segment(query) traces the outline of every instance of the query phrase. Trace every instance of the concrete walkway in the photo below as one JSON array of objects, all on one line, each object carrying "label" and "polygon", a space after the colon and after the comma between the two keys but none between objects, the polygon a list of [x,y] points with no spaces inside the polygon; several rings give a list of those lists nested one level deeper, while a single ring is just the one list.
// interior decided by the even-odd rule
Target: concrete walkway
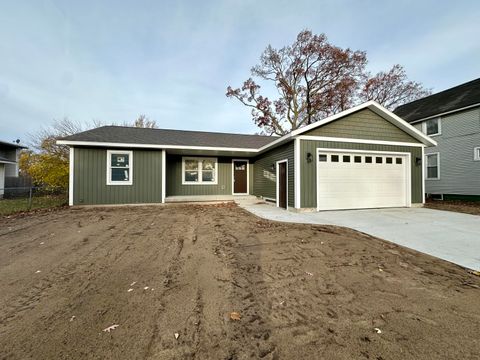
[{"label": "concrete walkway", "polygon": [[480,270],[480,216],[421,208],[404,208],[359,210],[331,211],[309,213],[297,213],[281,209],[269,204],[263,204],[245,199],[247,201],[236,201],[240,206],[260,217],[267,219],[286,222],[334,225],[348,227],[451,262],[470,269]]}]

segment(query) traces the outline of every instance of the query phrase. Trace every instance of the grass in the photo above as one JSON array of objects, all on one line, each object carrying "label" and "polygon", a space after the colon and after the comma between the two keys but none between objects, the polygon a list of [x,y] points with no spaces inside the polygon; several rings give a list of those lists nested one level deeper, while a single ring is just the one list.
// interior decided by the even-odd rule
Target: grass
[{"label": "grass", "polygon": [[67,199],[65,195],[44,195],[40,196],[34,196],[32,199],[32,204],[29,210],[28,204],[28,198],[6,199],[0,199],[0,216],[4,216],[9,215],[20,212],[30,211],[38,209],[44,209],[58,207],[67,204]]}]

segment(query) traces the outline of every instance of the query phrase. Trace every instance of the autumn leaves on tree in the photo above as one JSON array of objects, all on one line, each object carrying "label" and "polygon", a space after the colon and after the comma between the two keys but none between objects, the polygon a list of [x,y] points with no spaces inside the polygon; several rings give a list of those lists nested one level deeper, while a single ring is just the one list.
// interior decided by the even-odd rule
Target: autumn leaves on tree
[{"label": "autumn leaves on tree", "polygon": [[391,110],[400,105],[428,95],[430,91],[417,82],[409,81],[402,66],[396,64],[388,71],[373,75],[366,71],[367,59],[365,52],[345,49],[332,45],[324,34],[316,35],[309,30],[300,32],[293,44],[277,49],[269,45],[261,55],[260,63],[251,69],[252,76],[274,86],[279,95],[273,100],[261,93],[261,86],[251,78],[245,81],[241,87],[237,88],[228,87],[226,95],[231,98],[235,98],[251,109],[253,121],[266,134],[284,135],[289,132],[351,107],[365,101],[374,100]]}]

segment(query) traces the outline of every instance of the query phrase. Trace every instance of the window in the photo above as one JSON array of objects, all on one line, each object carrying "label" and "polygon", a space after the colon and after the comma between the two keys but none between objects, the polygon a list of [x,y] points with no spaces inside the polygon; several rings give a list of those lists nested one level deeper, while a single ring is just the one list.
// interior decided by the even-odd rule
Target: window
[{"label": "window", "polygon": [[430,154],[426,155],[426,168],[427,172],[426,177],[427,180],[432,180],[438,179],[440,178],[439,169],[439,154],[437,153],[433,153],[435,154]]},{"label": "window", "polygon": [[343,162],[350,162],[350,156],[346,155],[344,155],[343,158]]},{"label": "window", "polygon": [[366,156],[365,159],[365,163],[372,163],[372,157],[370,156]]},{"label": "window", "polygon": [[331,162],[339,162],[339,155],[331,155]]},{"label": "window", "polygon": [[357,163],[361,163],[362,157],[360,156],[354,156],[354,162]]},{"label": "window", "polygon": [[396,158],[396,164],[402,164],[402,158]]},{"label": "window", "polygon": [[476,161],[480,161],[480,147],[475,147],[474,150],[474,160]]},{"label": "window", "polygon": [[393,159],[391,157],[387,157],[386,159],[386,163],[388,164],[392,164],[393,163]]},{"label": "window", "polygon": [[441,122],[440,118],[437,118],[433,119],[427,120],[422,123],[423,131],[426,135],[432,136],[441,134]]},{"label": "window", "polygon": [[208,158],[184,157],[182,160],[182,165],[183,173],[182,184],[217,184],[217,158]]},{"label": "window", "polygon": [[133,185],[133,151],[125,151],[107,150],[107,185]]},{"label": "window", "polygon": [[382,164],[383,160],[383,158],[381,157],[376,157],[376,163],[378,164]]},{"label": "window", "polygon": [[319,161],[322,162],[326,162],[327,160],[327,155],[323,154],[319,154]]}]

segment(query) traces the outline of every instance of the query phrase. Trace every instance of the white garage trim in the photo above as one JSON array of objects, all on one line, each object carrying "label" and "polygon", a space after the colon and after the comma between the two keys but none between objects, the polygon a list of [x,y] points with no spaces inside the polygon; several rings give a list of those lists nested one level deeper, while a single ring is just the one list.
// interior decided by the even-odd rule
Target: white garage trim
[{"label": "white garage trim", "polygon": [[411,185],[411,154],[408,152],[397,152],[383,151],[361,150],[344,149],[332,148],[317,148],[316,151],[316,159],[315,157],[316,167],[315,181],[316,183],[316,207],[317,211],[320,211],[319,200],[320,195],[318,178],[319,174],[319,155],[321,152],[332,153],[350,153],[354,154],[358,153],[362,154],[383,155],[400,156],[405,158],[405,174],[406,178],[405,185],[405,203],[407,207],[411,207],[411,192],[412,194]]},{"label": "white garage trim", "polygon": [[74,196],[74,151],[75,147],[70,147],[69,150],[69,206],[73,206]]},{"label": "white garage trim", "polygon": [[289,207],[288,200],[288,159],[282,159],[284,160],[277,161],[276,164],[276,206],[279,207],[279,164],[282,163],[286,163],[286,207],[287,211]]}]

